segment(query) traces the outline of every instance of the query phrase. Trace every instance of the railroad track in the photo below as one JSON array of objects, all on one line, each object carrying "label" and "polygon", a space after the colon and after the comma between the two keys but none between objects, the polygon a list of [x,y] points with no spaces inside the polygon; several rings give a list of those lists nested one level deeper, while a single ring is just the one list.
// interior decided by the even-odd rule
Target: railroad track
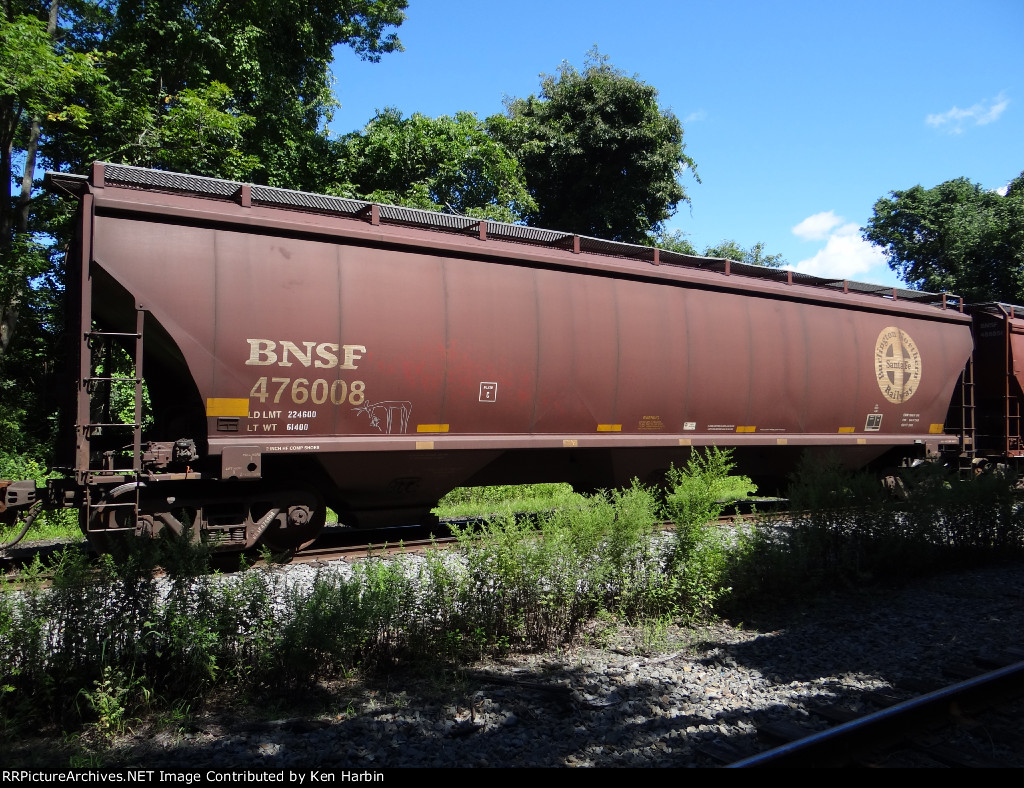
[{"label": "railroad track", "polygon": [[[363,536],[353,541],[354,537],[348,536],[342,539],[329,535],[322,537],[311,547],[295,555],[282,557],[289,563],[299,564],[324,563],[337,560],[352,561],[405,553],[419,554],[431,549],[443,549],[457,544],[457,539],[449,534],[443,527],[433,529],[439,533],[431,534],[417,527],[414,529],[386,529],[380,532],[374,532],[373,538],[368,539]],[[264,558],[258,558],[255,565],[265,563]],[[391,533],[396,530],[407,533]]]},{"label": "railroad track", "polygon": [[[1012,647],[976,659],[978,666],[951,665],[945,673],[963,680],[907,699],[875,692],[866,696],[879,710],[859,716],[840,706],[809,708],[810,713],[834,726],[810,735],[793,724],[769,724],[758,727],[758,739],[778,744],[774,748],[727,763],[728,768],[865,766],[870,767],[992,767],[1005,766],[976,748],[963,745],[963,730],[983,731],[988,742],[998,729],[1000,738],[1012,737],[1018,748],[1024,748],[1024,726],[1020,725],[1024,694],[1024,647]],[[728,752],[706,753],[723,762],[733,760]],[[995,668],[981,673],[983,666]]]},{"label": "railroad track", "polygon": [[[447,519],[430,527],[417,525],[378,529],[359,529],[328,525],[312,546],[297,554],[285,553],[271,556],[269,560],[256,549],[241,553],[215,554],[212,561],[215,568],[221,571],[235,571],[244,561],[247,566],[266,565],[277,561],[283,563],[315,563],[336,560],[357,560],[373,556],[390,555],[401,552],[422,552],[436,547],[445,548],[455,543],[446,524],[472,526],[486,521],[486,517],[461,517]],[[0,552],[0,572],[15,574],[38,559],[45,567],[64,549],[77,549],[89,553],[91,549],[85,539],[78,541],[64,540],[47,544],[23,543]],[[750,503],[730,506],[730,513],[721,515],[716,522],[723,527],[733,527],[739,522],[753,522],[764,516],[764,511],[754,512]],[[656,526],[661,530],[673,530],[674,524],[669,521],[663,521]],[[769,499],[767,505],[776,508],[779,503],[786,503],[784,499]],[[786,513],[774,508],[773,516],[782,516]],[[517,516],[535,516],[530,513]],[[761,500],[752,505],[762,505]]]},{"label": "railroad track", "polygon": [[[428,528],[420,526],[365,530],[329,526],[311,547],[299,553],[267,554],[254,549],[244,553],[214,553],[211,557],[211,566],[221,572],[237,571],[243,562],[247,566],[269,565],[275,563],[317,563],[335,560],[357,560],[374,556],[390,555],[400,552],[420,552],[435,547],[447,547],[456,541],[442,524]],[[65,549],[91,553],[90,545],[84,539],[79,541],[64,540],[50,543],[30,543],[11,548],[0,555],[0,570],[16,583],[18,572],[37,561],[45,567],[50,566]],[[48,571],[44,568],[38,575],[43,579],[47,579]]]}]

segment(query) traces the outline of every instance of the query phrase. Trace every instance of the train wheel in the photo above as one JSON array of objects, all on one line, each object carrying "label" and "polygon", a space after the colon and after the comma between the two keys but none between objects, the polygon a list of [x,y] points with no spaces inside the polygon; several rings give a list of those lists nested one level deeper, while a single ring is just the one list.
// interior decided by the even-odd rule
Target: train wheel
[{"label": "train wheel", "polygon": [[261,542],[275,552],[298,552],[309,547],[319,536],[324,526],[326,518],[326,508],[321,495],[311,491],[304,491],[299,495],[291,495],[287,506],[282,508],[282,515],[266,531]]},{"label": "train wheel", "polygon": [[908,496],[908,491],[905,482],[896,470],[892,470],[884,473],[881,478],[881,484],[883,488],[892,499],[902,501],[906,500]]},{"label": "train wheel", "polygon": [[132,485],[124,485],[106,492],[94,505],[81,511],[79,522],[92,550],[97,554],[109,554],[117,558],[126,556],[135,540],[138,524],[135,506],[136,491]]}]

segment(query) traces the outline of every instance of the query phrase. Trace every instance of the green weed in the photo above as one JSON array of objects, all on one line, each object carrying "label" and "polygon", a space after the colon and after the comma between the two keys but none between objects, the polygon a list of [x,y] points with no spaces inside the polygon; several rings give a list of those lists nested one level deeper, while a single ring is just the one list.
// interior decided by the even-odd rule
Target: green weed
[{"label": "green weed", "polygon": [[130,714],[139,701],[136,696],[140,696],[147,702],[149,698],[149,692],[141,680],[126,678],[124,674],[108,665],[103,671],[102,678],[95,680],[93,690],[82,690],[81,694],[97,719],[91,726],[102,739],[110,741],[124,735],[127,729]]},{"label": "green weed", "polygon": [[519,513],[526,514],[538,514],[552,511],[567,505],[577,504],[584,498],[573,491],[571,485],[560,483],[505,485],[485,487],[457,488],[443,497],[432,511],[439,518],[496,517]]},{"label": "green weed", "polygon": [[191,705],[183,700],[178,700],[160,710],[156,720],[156,729],[171,731],[179,734],[185,732],[193,718]]},{"label": "green weed", "polygon": [[724,534],[713,523],[721,513],[726,501],[744,497],[757,489],[747,477],[730,475],[735,466],[730,451],[711,446],[703,452],[695,451],[684,468],[671,467],[668,474],[669,491],[665,498],[665,514],[675,523],[674,540],[667,567],[675,583],[672,589],[678,596],[683,613],[698,617],[708,614],[728,591],[727,576],[730,559],[730,547]]}]

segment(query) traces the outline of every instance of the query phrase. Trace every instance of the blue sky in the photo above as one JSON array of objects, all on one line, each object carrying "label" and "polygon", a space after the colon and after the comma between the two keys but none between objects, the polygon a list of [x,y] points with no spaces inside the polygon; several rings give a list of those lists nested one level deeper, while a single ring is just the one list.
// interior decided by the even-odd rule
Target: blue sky
[{"label": "blue sky", "polygon": [[410,0],[406,21],[398,32],[406,51],[385,56],[378,64],[363,63],[347,49],[338,49],[334,70],[340,103],[330,130],[338,135],[361,128],[380,107],[435,116],[466,110],[483,117],[503,111],[503,99],[538,93],[541,73],[555,73],[564,60],[580,69],[594,44],[618,68],[658,88],[660,105],[682,120],[687,153],[696,161],[701,184],[687,174],[682,180],[693,206],[682,205],[668,227],[684,231],[698,250],[727,238],[747,247],[761,241],[769,253],[781,253],[793,268],[816,274],[896,285],[880,251],[859,239],[876,199],[920,183],[925,188],[962,175],[990,190],[1002,188],[1024,168],[1024,0],[899,0],[854,2],[789,0],[651,0],[631,4],[601,0],[521,0],[511,3],[464,0]]}]

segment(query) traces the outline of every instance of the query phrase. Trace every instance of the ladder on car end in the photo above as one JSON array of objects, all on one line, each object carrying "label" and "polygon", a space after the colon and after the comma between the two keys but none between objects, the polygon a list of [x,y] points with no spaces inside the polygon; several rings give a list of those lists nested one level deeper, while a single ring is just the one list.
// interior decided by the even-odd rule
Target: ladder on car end
[{"label": "ladder on car end", "polygon": [[958,473],[963,478],[969,477],[973,472],[974,461],[977,453],[976,444],[974,368],[973,357],[970,357],[960,378],[959,393],[961,417],[959,464]]},{"label": "ladder on car end", "polygon": [[[131,509],[131,517],[116,520],[124,523],[124,530],[134,530],[138,517],[140,481],[142,466],[143,387],[143,334],[146,311],[136,303],[136,332],[94,331],[90,324],[82,333],[76,439],[76,473],[79,482],[87,488],[87,522],[91,531],[95,521],[94,516],[102,505],[104,511],[114,508]],[[131,431],[131,466],[118,467],[113,451],[106,451],[99,462],[92,454],[92,439],[109,431]],[[111,389],[115,383],[128,383],[134,388],[134,415],[131,423],[115,421],[110,412]],[[95,484],[105,482],[133,483],[134,495],[129,499],[99,504],[92,493]],[[133,365],[133,376],[113,375],[112,342],[121,341],[129,346]],[[93,350],[102,344],[103,374],[97,374],[93,367]],[[105,391],[105,401],[100,404],[98,419],[94,417],[94,396],[99,391]],[[97,497],[106,494],[104,488]]]}]

